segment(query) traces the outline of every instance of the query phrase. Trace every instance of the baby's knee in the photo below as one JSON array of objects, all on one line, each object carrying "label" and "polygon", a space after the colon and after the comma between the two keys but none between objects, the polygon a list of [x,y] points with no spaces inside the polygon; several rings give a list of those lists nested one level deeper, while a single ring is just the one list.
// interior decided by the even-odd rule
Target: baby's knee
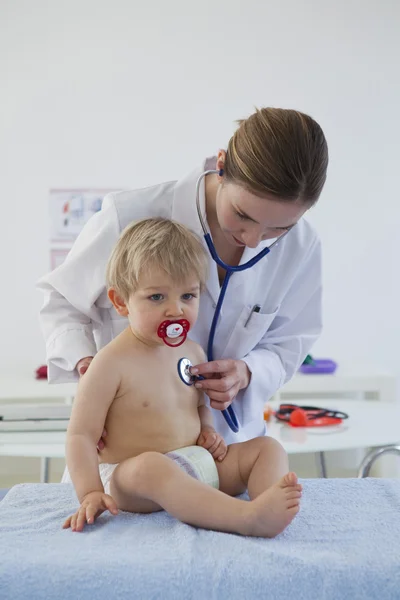
[{"label": "baby's knee", "polygon": [[254,442],[260,452],[265,452],[269,454],[286,454],[286,452],[281,444],[275,439],[269,436],[259,437],[254,439]]},{"label": "baby's knee", "polygon": [[163,455],[157,452],[149,451],[150,452],[145,452],[135,457],[134,462],[134,475],[141,480],[149,476],[151,476],[160,468],[160,464],[163,459]]},{"label": "baby's knee", "polygon": [[141,492],[142,488],[147,488],[150,482],[154,481],[157,471],[160,467],[160,463],[163,457],[162,454],[151,451],[149,452],[145,452],[129,460],[128,473],[123,468],[124,474],[124,478],[128,477],[130,485],[139,493]]}]

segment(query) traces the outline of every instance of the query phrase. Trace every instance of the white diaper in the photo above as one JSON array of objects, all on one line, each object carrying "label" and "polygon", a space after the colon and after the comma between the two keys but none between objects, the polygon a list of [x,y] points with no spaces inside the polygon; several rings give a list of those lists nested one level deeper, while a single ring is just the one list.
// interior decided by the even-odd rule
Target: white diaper
[{"label": "white diaper", "polygon": [[110,494],[110,484],[113,473],[118,464],[101,463],[99,466],[99,471],[101,480],[103,484],[104,490],[106,494]]},{"label": "white diaper", "polygon": [[[100,477],[106,494],[110,494],[110,483],[113,472],[118,465],[114,464],[101,463],[99,465],[99,469]],[[63,474],[62,478],[61,483],[72,483],[72,481],[67,467],[66,467]]]},{"label": "white diaper", "polygon": [[214,459],[209,451],[199,446],[189,446],[167,453],[166,455],[176,462],[185,472],[197,479],[217,489],[219,488],[219,480],[218,471]]},{"label": "white diaper", "polygon": [[[211,454],[205,449],[199,446],[188,446],[190,447],[181,448],[165,454],[170,458],[176,462],[185,472],[197,479],[217,489],[219,488],[219,480],[218,471],[214,460]],[[104,487],[105,493],[110,494],[110,483],[113,472],[118,465],[116,464],[101,463],[99,466],[100,477]],[[66,467],[62,479],[61,483],[72,483],[69,473]]]}]

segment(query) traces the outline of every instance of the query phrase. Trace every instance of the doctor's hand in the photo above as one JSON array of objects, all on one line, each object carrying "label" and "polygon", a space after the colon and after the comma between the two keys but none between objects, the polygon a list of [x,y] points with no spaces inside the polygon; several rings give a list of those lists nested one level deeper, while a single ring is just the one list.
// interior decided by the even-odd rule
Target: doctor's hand
[{"label": "doctor's hand", "polygon": [[77,370],[80,377],[86,372],[89,366],[93,359],[93,357],[86,357],[77,362],[76,369]]},{"label": "doctor's hand", "polygon": [[232,402],[240,390],[248,387],[251,377],[251,373],[246,364],[243,360],[227,359],[222,359],[215,361],[196,365],[191,368],[192,375],[201,375],[206,379],[194,383],[196,387],[203,390],[210,399],[210,404],[212,408],[219,410],[225,410]]},{"label": "doctor's hand", "polygon": [[111,496],[100,491],[95,491],[87,494],[84,498],[79,509],[77,510],[75,514],[67,518],[63,525],[63,530],[71,527],[72,531],[82,531],[86,523],[93,524],[97,517],[107,510],[114,515],[118,515],[118,509],[114,500]]}]

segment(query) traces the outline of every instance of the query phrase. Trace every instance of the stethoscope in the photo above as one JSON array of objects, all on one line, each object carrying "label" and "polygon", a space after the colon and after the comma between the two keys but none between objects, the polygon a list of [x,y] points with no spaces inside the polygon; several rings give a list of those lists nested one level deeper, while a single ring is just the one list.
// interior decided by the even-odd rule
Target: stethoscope
[{"label": "stethoscope", "polygon": [[[269,246],[260,251],[257,255],[245,263],[237,266],[233,266],[225,263],[218,255],[205,221],[202,214],[200,204],[200,186],[204,178],[210,174],[218,174],[223,177],[223,171],[213,170],[209,170],[202,173],[197,181],[196,188],[196,206],[199,218],[204,234],[204,238],[211,255],[216,264],[225,270],[226,272],[219,296],[211,326],[207,346],[207,358],[208,362],[213,362],[213,348],[217,324],[221,311],[230,278],[233,273],[246,270],[257,264],[263,257],[267,255],[270,251],[289,231],[286,232],[282,235]],[[198,377],[193,377],[190,372],[191,363],[188,359],[184,358],[178,362],[178,373],[182,380],[188,385],[192,385]],[[221,411],[228,425],[233,432],[237,433],[239,430],[238,420],[231,404],[227,409]]]},{"label": "stethoscope", "polygon": [[347,413],[340,411],[311,406],[300,406],[293,404],[281,404],[278,410],[274,414],[277,420],[288,424],[294,427],[313,427],[333,425],[338,425],[342,423],[342,421],[350,417]]}]

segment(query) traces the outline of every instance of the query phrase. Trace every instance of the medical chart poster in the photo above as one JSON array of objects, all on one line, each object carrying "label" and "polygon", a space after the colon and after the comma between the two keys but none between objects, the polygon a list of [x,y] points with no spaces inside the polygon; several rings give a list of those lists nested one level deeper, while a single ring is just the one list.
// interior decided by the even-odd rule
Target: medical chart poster
[{"label": "medical chart poster", "polygon": [[106,189],[52,189],[49,193],[50,233],[50,267],[53,269],[60,265],[65,259],[75,240],[88,220],[101,209],[103,199],[106,194],[114,190]]}]

